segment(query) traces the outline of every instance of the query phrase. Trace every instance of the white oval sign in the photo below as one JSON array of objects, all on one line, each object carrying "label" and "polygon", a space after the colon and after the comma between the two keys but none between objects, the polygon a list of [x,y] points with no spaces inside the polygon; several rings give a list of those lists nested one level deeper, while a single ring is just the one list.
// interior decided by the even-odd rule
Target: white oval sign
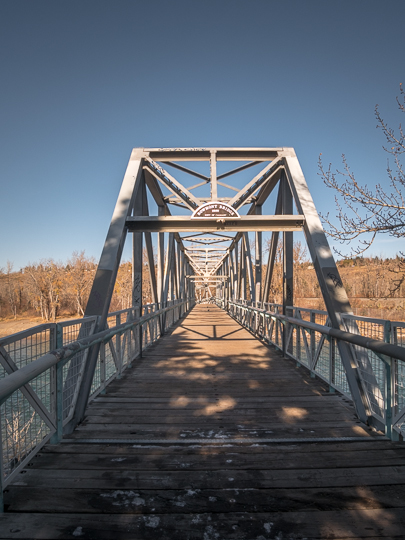
[{"label": "white oval sign", "polygon": [[231,218],[233,219],[241,217],[238,213],[233,207],[226,203],[218,202],[207,202],[197,208],[193,213],[191,217],[193,219],[214,219]]}]

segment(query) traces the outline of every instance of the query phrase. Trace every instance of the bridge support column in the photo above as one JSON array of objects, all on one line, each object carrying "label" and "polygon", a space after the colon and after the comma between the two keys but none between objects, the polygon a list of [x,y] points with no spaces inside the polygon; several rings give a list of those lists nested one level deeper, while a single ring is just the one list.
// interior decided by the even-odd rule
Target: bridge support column
[{"label": "bridge support column", "polygon": [[239,253],[239,244],[240,243],[236,242],[234,250],[234,283],[233,296],[233,300],[237,301],[240,297],[240,274]]},{"label": "bridge support column", "polygon": [[[140,307],[140,316],[142,316],[142,284],[143,278],[142,274],[143,266],[143,233],[139,232],[133,232],[132,259],[132,307]],[[139,216],[143,215],[143,200],[146,195],[146,191],[144,182],[143,180],[139,190],[139,196],[136,198],[134,206],[134,216]]]},{"label": "bridge support column", "polygon": [[[262,231],[256,231],[255,236],[255,294],[256,302],[262,302]],[[262,215],[262,206],[255,206],[256,215]]]},{"label": "bridge support column", "polygon": [[[272,281],[277,251],[279,236],[279,232],[275,230],[272,234],[271,239],[269,250],[267,266],[263,294],[263,302],[266,303],[269,301],[269,297],[270,289]],[[282,207],[282,191],[281,186],[279,186],[278,195],[276,205],[275,214],[277,215],[281,213]]]},{"label": "bridge support column", "polygon": [[246,270],[245,249],[245,245],[244,238],[243,235],[241,240],[240,259],[240,288],[241,286],[240,297],[243,300],[247,299],[246,298]]},{"label": "bridge support column", "polygon": [[[286,176],[296,204],[298,212],[305,217],[304,232],[328,314],[333,328],[344,330],[341,320],[340,313],[352,313],[351,307],[343,285],[318,214],[297,158],[294,152],[284,158]],[[342,362],[344,366],[351,393],[358,417],[362,422],[367,423],[370,417],[369,404],[367,396],[362,384],[356,360],[348,344],[339,341],[338,347]]]},{"label": "bridge support column", "polygon": [[[131,155],[114,211],[92,287],[84,316],[96,315],[100,317],[94,332],[104,330],[116,278],[127,233],[126,220],[131,214],[143,176],[142,170],[143,154],[138,149],[134,149]],[[64,433],[68,434],[72,432],[79,422],[83,419],[87,405],[97,361],[100,345],[95,345],[89,349],[87,360],[83,373],[78,393],[75,410],[71,419],[64,429]]]},{"label": "bridge support column", "polygon": [[[294,269],[293,262],[293,232],[288,232],[284,231],[283,234],[283,314],[286,315],[286,306],[293,306],[293,273]],[[293,200],[291,191],[284,173],[283,174],[280,181],[280,187],[282,190],[282,214],[293,214]]]}]

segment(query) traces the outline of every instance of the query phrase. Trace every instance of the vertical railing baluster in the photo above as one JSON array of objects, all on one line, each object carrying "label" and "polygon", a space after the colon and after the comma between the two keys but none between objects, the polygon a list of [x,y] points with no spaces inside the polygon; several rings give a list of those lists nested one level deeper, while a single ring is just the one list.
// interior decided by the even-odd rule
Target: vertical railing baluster
[{"label": "vertical railing baluster", "polygon": [[[116,351],[118,363],[117,370],[117,378],[121,378],[123,362],[121,348],[121,335],[119,334],[117,335],[116,336]],[[116,326],[117,326],[122,323],[121,322],[121,315],[119,312],[116,316]]]},{"label": "vertical railing baluster", "polygon": [[[63,434],[63,373],[64,365],[59,361],[51,370],[51,377],[54,381],[53,386],[54,390],[50,397],[53,403],[55,426],[55,432],[50,439],[50,444],[57,444],[61,441]],[[55,332],[56,344],[56,348],[58,349],[63,347],[63,328],[60,324],[56,324]]]},{"label": "vertical railing baluster", "polygon": [[142,325],[140,322],[138,326],[139,344],[139,358],[142,358],[143,343],[142,342],[143,333],[142,329]]},{"label": "vertical railing baluster", "polygon": [[99,351],[100,359],[100,386],[101,390],[100,392],[101,394],[105,394],[106,382],[106,364],[105,353],[106,345],[104,342],[100,344],[100,353]]},{"label": "vertical railing baluster", "polygon": [[298,325],[296,328],[296,336],[297,344],[296,342],[297,353],[297,357],[301,362],[301,333],[302,331],[300,327]]},{"label": "vertical railing baluster", "polygon": [[[311,357],[309,362],[308,365],[310,366],[314,365],[316,348],[315,337],[315,331],[311,329],[310,332],[310,353]],[[310,322],[315,324],[316,320],[316,315],[312,310],[310,313]]]},{"label": "vertical railing baluster", "polygon": [[335,393],[336,368],[335,357],[335,339],[331,337],[329,345],[330,349],[329,354],[329,392],[331,393]]},{"label": "vertical railing baluster", "polygon": [[4,464],[3,443],[3,439],[2,435],[3,427],[2,429],[1,407],[1,403],[0,405],[0,514],[4,512],[4,500],[3,496],[4,490]]},{"label": "vertical railing baluster", "polygon": [[[386,427],[385,431],[387,436],[392,440],[397,441],[399,440],[399,433],[394,428],[393,423],[393,419],[397,406],[397,397],[395,391],[396,372],[397,360],[392,358],[385,357],[384,361],[385,367],[385,421]],[[389,321],[385,321],[384,326],[384,341],[387,343],[391,343],[392,339],[392,323]]]},{"label": "vertical railing baluster", "polygon": [[385,367],[385,399],[384,407],[385,411],[385,433],[388,438],[392,440],[399,440],[399,434],[393,429],[392,420],[393,417],[392,412],[392,386],[391,384],[392,380],[391,359],[386,356],[384,361]]}]

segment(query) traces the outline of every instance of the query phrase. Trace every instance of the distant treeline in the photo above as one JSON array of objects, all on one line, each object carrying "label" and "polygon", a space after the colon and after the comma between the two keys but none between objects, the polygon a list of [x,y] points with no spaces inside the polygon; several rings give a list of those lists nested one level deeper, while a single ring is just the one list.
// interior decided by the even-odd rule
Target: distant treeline
[{"label": "distant treeline", "polygon": [[[38,263],[28,265],[20,271],[14,272],[12,263],[8,263],[6,268],[0,269],[0,317],[4,318],[40,315],[44,321],[54,320],[59,316],[83,316],[97,266],[93,258],[87,256],[82,252],[74,252],[66,263],[57,262],[52,259],[43,260]],[[403,260],[398,257],[392,259],[356,257],[357,258],[342,260],[337,263],[343,281],[355,312],[362,315],[404,320],[405,281],[402,271]],[[320,289],[313,266],[308,260],[307,250],[297,241],[294,245],[294,302],[296,306],[324,309]],[[132,284],[132,264],[124,261],[120,266],[109,311],[124,309],[131,306]],[[282,303],[282,248],[281,243],[277,253],[269,302]],[[152,303],[148,264],[144,255],[143,274],[143,304]],[[265,264],[262,271],[264,277],[266,269]]]},{"label": "distant treeline", "polygon": [[[97,266],[93,258],[85,256],[84,252],[74,252],[67,262],[63,263],[48,259],[27,266],[18,272],[13,272],[13,264],[9,262],[5,269],[0,269],[0,317],[7,317],[32,316],[40,314],[44,321],[54,320],[59,316],[77,315],[79,317],[83,316]],[[124,261],[120,266],[109,311],[127,308],[131,306],[132,285],[132,264]],[[144,293],[143,304],[151,302],[148,267],[144,263],[143,289]]]}]

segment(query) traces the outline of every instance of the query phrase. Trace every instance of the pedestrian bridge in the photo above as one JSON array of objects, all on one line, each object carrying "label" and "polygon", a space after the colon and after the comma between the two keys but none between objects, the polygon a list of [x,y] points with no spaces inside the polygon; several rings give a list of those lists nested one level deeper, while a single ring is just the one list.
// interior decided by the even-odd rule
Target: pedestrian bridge
[{"label": "pedestrian bridge", "polygon": [[[0,382],[1,490],[0,539],[60,538],[250,540],[291,539],[403,538],[405,527],[405,448],[403,441],[405,418],[405,323],[354,316],[293,149],[271,149],[136,149],[130,160],[83,319],[43,325],[0,339]],[[303,229],[327,310],[302,309],[293,304],[292,233]],[[126,233],[133,232],[133,307],[112,314],[108,310]],[[283,237],[283,304],[269,302],[279,231]],[[254,168],[259,167],[258,174],[232,197],[219,197],[218,186],[234,189],[220,179]],[[145,240],[154,303],[142,306],[142,253]],[[198,177],[203,183],[186,188],[163,168],[162,164]],[[261,207],[279,184],[275,214],[262,215]],[[262,232],[272,230],[268,262],[262,266]],[[183,166],[192,160],[209,162],[210,176]],[[169,203],[192,210],[192,216],[170,216]],[[243,161],[232,171],[217,171],[217,161]],[[204,183],[210,186],[209,198],[192,193]],[[149,216],[150,194],[158,204],[158,216]],[[255,257],[253,265],[248,232],[255,233]],[[157,233],[157,259],[154,255],[153,233]],[[244,204],[251,206],[246,215],[239,212]],[[171,193],[163,194],[157,182]]]},{"label": "pedestrian bridge", "polygon": [[[350,398],[343,393],[333,392],[325,380],[301,364],[268,345],[215,304],[198,304],[167,329],[165,335],[145,349],[131,364],[126,351],[140,343],[129,344],[128,330],[102,354],[105,363],[98,373],[98,384],[81,424],[57,443],[44,422],[31,421],[31,409],[21,412],[23,396],[15,397],[12,405],[29,424],[19,441],[9,439],[16,435],[8,430],[3,445],[3,471],[9,475],[4,495],[5,512],[0,517],[0,538],[174,538],[178,539],[369,538],[402,538],[405,522],[405,447],[359,421]],[[30,386],[38,397],[51,389],[52,380],[37,377]],[[152,324],[144,329],[143,344],[153,340]],[[118,370],[110,351],[121,350]],[[27,453],[36,436],[39,448]],[[62,335],[70,335],[66,325]]]}]

